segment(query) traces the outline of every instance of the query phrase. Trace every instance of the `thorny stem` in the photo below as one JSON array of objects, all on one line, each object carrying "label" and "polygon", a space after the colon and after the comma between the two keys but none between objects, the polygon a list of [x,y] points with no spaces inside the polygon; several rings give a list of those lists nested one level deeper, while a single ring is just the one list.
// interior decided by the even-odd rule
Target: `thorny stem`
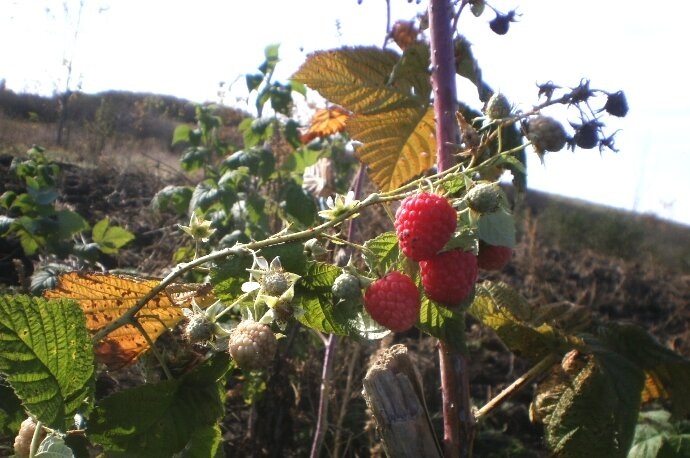
[{"label": "thorny stem", "polygon": [[551,353],[544,358],[531,368],[527,372],[517,379],[510,385],[493,398],[475,413],[475,419],[478,421],[487,415],[528,383],[543,373],[551,367],[559,360],[559,356],[553,353]]},{"label": "thorny stem", "polygon": [[[431,51],[432,85],[434,96],[434,109],[436,121],[437,169],[442,172],[453,166],[451,148],[460,143],[460,133],[455,120],[457,92],[455,82],[456,75],[454,51],[452,37],[453,9],[449,0],[430,0],[429,12],[430,44]],[[444,453],[446,457],[471,456],[472,438],[475,423],[470,409],[469,380],[466,358],[455,352],[444,342],[440,340],[439,349],[444,431]]]}]

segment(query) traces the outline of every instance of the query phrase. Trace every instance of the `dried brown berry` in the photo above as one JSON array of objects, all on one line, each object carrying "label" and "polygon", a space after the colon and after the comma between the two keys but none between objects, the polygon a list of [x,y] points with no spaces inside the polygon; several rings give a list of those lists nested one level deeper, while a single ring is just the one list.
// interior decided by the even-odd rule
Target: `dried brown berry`
[{"label": "dried brown berry", "polygon": [[526,138],[531,141],[534,148],[541,154],[548,151],[553,152],[561,150],[565,145],[567,139],[565,131],[561,123],[553,118],[545,116],[538,116],[529,120],[526,126]]}]

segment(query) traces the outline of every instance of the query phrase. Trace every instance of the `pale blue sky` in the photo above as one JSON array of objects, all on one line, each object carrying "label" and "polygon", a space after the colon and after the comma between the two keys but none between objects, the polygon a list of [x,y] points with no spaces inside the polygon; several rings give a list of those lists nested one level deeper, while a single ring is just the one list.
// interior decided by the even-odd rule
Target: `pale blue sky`
[{"label": "pale blue sky", "polygon": [[[473,45],[487,83],[505,93],[516,105],[525,108],[536,102],[536,82],[552,81],[567,86],[576,86],[581,77],[590,79],[593,88],[625,91],[631,110],[625,119],[612,121],[608,130],[621,129],[615,142],[621,153],[580,150],[547,154],[545,167],[531,153],[528,167],[530,187],[657,215],[690,224],[690,187],[687,176],[690,164],[686,132],[690,125],[690,98],[686,89],[690,75],[685,57],[689,36],[690,3],[678,0],[655,4],[617,0],[537,0],[523,1],[496,0],[491,4],[506,12],[515,6],[522,15],[505,37],[493,34],[486,23],[495,16],[489,10],[480,19],[464,14],[459,26]],[[280,79],[294,72],[310,51],[347,45],[383,43],[386,2],[377,0],[313,0],[200,0],[192,2],[153,0],[87,0],[75,47],[73,38],[78,0],[0,0],[0,75],[10,89],[48,94],[65,86],[63,59],[73,57],[75,79],[87,93],[113,89],[171,94],[198,102],[217,101],[218,82],[230,81],[257,68],[266,44],[281,43]],[[410,18],[421,7],[403,0],[391,0],[394,18]],[[460,98],[478,107],[473,88],[460,83]],[[62,6],[67,5],[72,15],[66,18]],[[566,119],[577,121],[574,113]]]}]

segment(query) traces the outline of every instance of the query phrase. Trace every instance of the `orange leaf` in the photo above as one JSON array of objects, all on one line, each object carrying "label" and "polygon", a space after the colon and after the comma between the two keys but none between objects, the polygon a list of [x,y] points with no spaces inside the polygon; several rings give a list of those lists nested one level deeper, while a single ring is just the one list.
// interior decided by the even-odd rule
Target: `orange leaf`
[{"label": "orange leaf", "polygon": [[[70,272],[60,275],[57,288],[44,292],[45,298],[69,298],[78,302],[85,314],[87,327],[92,333],[96,333],[121,316],[161,282],[160,280],[139,278],[133,276],[83,272]],[[207,285],[191,284],[173,284],[145,304],[135,317],[153,343],[168,329],[173,327],[184,318],[182,307],[190,307],[193,297],[200,306],[208,305],[215,300]],[[150,347],[147,340],[135,326],[128,324],[113,331],[96,344],[95,351],[97,360],[105,364],[112,370],[121,368],[133,362]]]},{"label": "orange leaf", "polygon": [[318,137],[326,137],[343,131],[350,114],[341,107],[333,106],[329,108],[317,110],[312,117],[310,123],[309,128],[301,135],[300,139],[304,145]]}]

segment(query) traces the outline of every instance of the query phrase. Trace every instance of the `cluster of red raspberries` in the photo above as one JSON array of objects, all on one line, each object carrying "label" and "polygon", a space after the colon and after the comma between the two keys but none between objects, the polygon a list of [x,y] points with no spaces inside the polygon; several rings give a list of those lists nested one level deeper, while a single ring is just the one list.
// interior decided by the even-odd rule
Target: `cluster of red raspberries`
[{"label": "cluster of red raspberries", "polygon": [[[459,306],[468,298],[476,281],[479,268],[499,270],[507,264],[513,252],[509,247],[496,247],[481,243],[478,255],[458,249],[440,252],[455,232],[457,223],[457,214],[447,199],[438,195],[425,192],[405,198],[396,213],[395,228],[400,249],[405,256],[419,263],[422,286],[427,297],[449,308]],[[395,270],[371,284],[365,294],[365,307],[374,320],[396,332],[408,330],[417,322],[420,308],[420,295],[417,286],[409,276]]]}]

